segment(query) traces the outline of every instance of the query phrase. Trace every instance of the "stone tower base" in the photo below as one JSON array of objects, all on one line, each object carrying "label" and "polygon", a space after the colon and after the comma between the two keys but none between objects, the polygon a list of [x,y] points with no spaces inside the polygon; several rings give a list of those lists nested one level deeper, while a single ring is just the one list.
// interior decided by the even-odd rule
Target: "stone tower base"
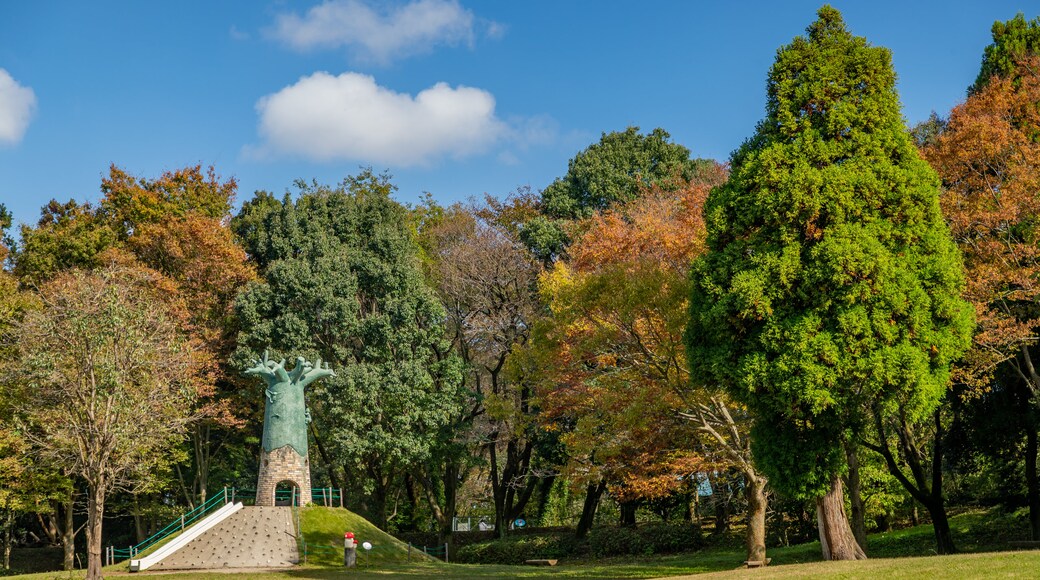
[{"label": "stone tower base", "polygon": [[275,490],[280,482],[291,482],[297,487],[298,495],[297,505],[306,505],[311,503],[311,484],[308,457],[302,456],[290,445],[286,445],[269,452],[261,448],[261,453],[255,505],[260,506],[275,506]]}]

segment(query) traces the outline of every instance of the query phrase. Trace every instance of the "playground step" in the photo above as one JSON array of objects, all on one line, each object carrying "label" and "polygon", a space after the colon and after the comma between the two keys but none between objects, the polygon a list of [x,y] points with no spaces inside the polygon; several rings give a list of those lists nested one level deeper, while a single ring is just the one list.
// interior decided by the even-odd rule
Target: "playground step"
[{"label": "playground step", "polygon": [[153,566],[152,570],[162,570],[289,567],[299,562],[295,531],[292,520],[292,507],[244,507],[177,551]]}]

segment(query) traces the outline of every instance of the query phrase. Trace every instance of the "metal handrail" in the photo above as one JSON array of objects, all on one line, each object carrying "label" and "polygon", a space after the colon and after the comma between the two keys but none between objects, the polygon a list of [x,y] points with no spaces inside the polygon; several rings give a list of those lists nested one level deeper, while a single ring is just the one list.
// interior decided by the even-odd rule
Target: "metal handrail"
[{"label": "metal handrail", "polygon": [[117,559],[130,559],[165,539],[185,529],[199,519],[203,517],[216,506],[226,504],[228,500],[228,490],[226,486],[221,493],[213,496],[203,504],[187,512],[148,538],[136,545],[123,549],[112,546],[107,548],[108,554],[107,559],[109,565],[116,563]]}]

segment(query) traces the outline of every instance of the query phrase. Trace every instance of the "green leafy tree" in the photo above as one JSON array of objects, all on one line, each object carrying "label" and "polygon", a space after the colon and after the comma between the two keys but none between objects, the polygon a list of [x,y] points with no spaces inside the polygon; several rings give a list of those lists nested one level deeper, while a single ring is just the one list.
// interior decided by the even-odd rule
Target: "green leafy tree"
[{"label": "green leafy tree", "polygon": [[250,286],[238,299],[236,310],[241,329],[236,357],[243,369],[246,361],[270,346],[273,356],[322,357],[338,373],[313,388],[309,403],[313,419],[311,432],[328,473],[338,488],[338,480],[360,483],[368,493],[369,513],[381,525],[385,525],[395,489],[401,478],[430,457],[437,438],[431,436],[459,412],[461,368],[445,337],[445,312],[432,290],[425,285],[417,248],[409,230],[407,210],[389,197],[394,188],[388,177],[366,171],[334,188],[298,182],[301,192],[295,203],[288,195],[280,202],[264,192],[246,204],[232,224],[260,270],[261,281]]},{"label": "green leafy tree", "polygon": [[992,27],[993,43],[985,47],[980,71],[976,80],[969,90],[969,94],[975,94],[984,88],[994,76],[1015,79],[1022,73],[1018,64],[1023,57],[1040,54],[1040,16],[1028,21],[1021,12],[1012,19],[1005,22],[995,21]]},{"label": "green leafy tree", "polygon": [[794,498],[815,501],[825,559],[865,558],[852,534],[844,512],[841,474],[846,468],[845,449],[861,431],[871,409],[896,410],[919,420],[933,411],[946,389],[950,364],[968,348],[973,326],[972,307],[960,298],[964,285],[962,259],[943,220],[938,201],[938,178],[918,154],[902,120],[889,51],[850,35],[838,10],[825,5],[805,35],[779,50],[769,75],[767,113],[754,135],[732,155],[730,182],[712,192],[706,205],[709,252],[693,266],[688,344],[693,380],[720,384],[754,412],[753,455],[779,491]]},{"label": "green leafy tree", "polygon": [[87,579],[101,578],[102,521],[107,498],[113,491],[142,489],[168,468],[170,452],[183,436],[192,414],[198,384],[194,368],[200,361],[197,348],[176,325],[176,314],[164,305],[153,271],[112,266],[94,272],[74,271],[60,275],[41,288],[42,308],[28,312],[12,331],[19,352],[14,364],[6,363],[2,380],[20,391],[14,396],[20,401],[18,412],[36,456],[83,480],[88,488],[87,533]]}]

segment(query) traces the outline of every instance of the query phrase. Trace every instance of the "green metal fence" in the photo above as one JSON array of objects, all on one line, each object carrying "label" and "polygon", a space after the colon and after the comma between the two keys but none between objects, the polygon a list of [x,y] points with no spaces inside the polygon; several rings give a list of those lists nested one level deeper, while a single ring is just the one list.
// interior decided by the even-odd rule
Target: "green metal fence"
[{"label": "green metal fence", "polygon": [[203,504],[187,512],[139,544],[123,548],[112,546],[106,547],[106,564],[110,565],[122,560],[134,558],[144,551],[180,532],[230,501],[229,489],[225,487],[222,492],[213,496]]},{"label": "green metal fence", "polygon": [[[311,488],[311,496],[313,505],[329,507],[345,507],[343,489],[331,488]],[[299,498],[294,487],[293,489],[280,489],[275,491],[275,502],[286,502],[285,505],[299,506]],[[256,490],[249,489],[229,488],[232,495],[232,501],[240,501],[248,505],[254,505]]]}]

